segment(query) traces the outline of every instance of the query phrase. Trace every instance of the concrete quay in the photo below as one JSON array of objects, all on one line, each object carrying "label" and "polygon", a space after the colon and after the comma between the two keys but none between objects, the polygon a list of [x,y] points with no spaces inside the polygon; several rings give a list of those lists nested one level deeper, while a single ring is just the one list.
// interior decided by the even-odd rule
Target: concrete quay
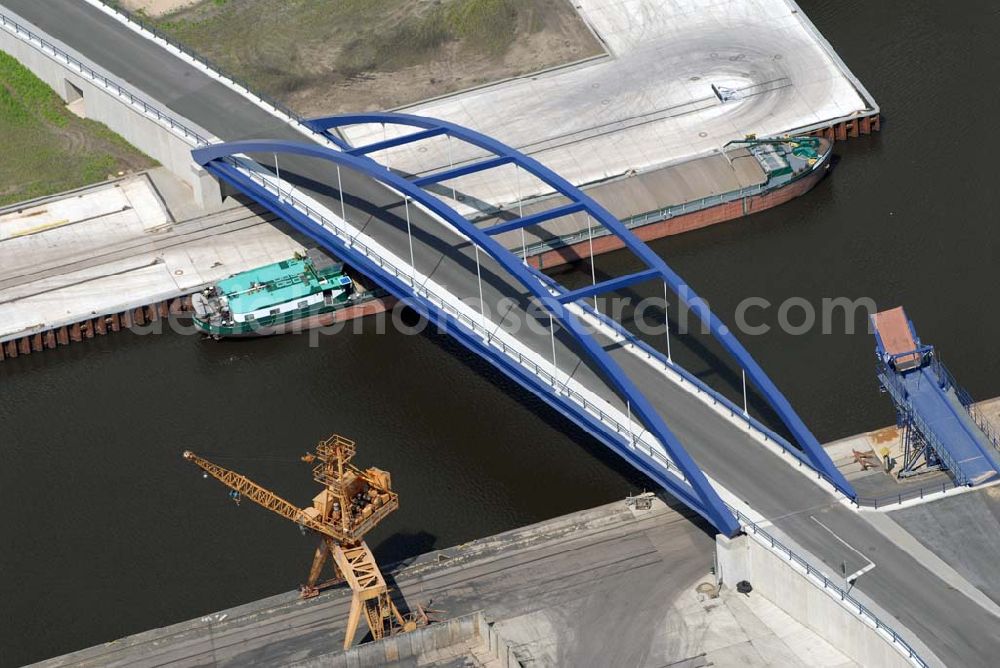
[{"label": "concrete quay", "polygon": [[[718,152],[726,142],[754,133],[761,137],[816,131],[841,139],[879,129],[879,106],[795,2],[788,0],[741,0],[721,4],[710,0],[581,0],[573,4],[607,51],[608,57],[530,75],[405,107],[399,111],[438,118],[476,129],[534,157],[575,184],[593,184],[628,174],[637,174]],[[443,138],[381,151],[373,157],[395,169],[419,174],[476,159],[477,151]],[[517,176],[512,168],[463,177],[461,190],[471,199],[506,204],[543,193],[540,184]],[[354,146],[376,142],[408,131],[369,124],[345,129],[344,136]],[[713,91],[713,86],[728,90],[725,101]]]},{"label": "concrete quay", "polygon": [[[691,161],[721,162],[720,147],[747,134],[819,133],[837,140],[878,130],[879,107],[801,10],[790,0],[741,0],[722,9],[708,0],[641,0],[633,4],[587,0],[576,7],[608,52],[606,58],[526,76],[425,102],[403,110],[465,124],[535,156],[574,183],[588,185],[636,177]],[[70,102],[115,130],[167,166],[190,187],[200,203],[213,199],[202,171],[192,167],[187,151],[198,142],[211,141],[213,135],[184,110],[183,99],[143,84],[134,90],[127,82],[143,82],[143,76],[129,76],[130,64],[91,48],[91,44],[121,40],[93,1],[75,9],[9,0],[4,4],[16,12],[0,34],[3,45]],[[463,178],[459,207],[476,214],[476,201],[503,206],[546,193],[508,169]],[[416,174],[474,159],[463,146],[441,138],[381,152],[379,159],[394,169]],[[727,170],[707,169],[684,199],[675,194],[686,187],[684,171],[672,170],[680,182],[656,197],[643,213],[733,191],[731,164]],[[386,139],[387,128],[361,124],[347,130],[347,138],[356,144]],[[714,215],[713,223],[774,205],[790,197],[778,197]],[[253,93],[228,85],[247,99],[268,109]],[[215,80],[227,81],[224,76],[193,65]],[[297,123],[282,110],[272,110],[279,119]],[[554,119],[557,124],[537,123],[538,118]],[[91,36],[89,42],[77,39],[81,33]]]},{"label": "concrete quay", "polygon": [[[190,192],[164,168],[157,169],[0,210],[0,251],[7,260],[0,270],[0,361],[126,329],[190,310],[189,295],[233,274],[287,258],[313,244],[297,235],[274,214],[231,198],[218,210],[207,214],[190,199]],[[385,311],[395,301],[386,297],[338,311],[339,320]]]},{"label": "concrete quay", "polygon": [[[957,486],[947,472],[941,471],[924,472],[906,479],[899,479],[891,472],[885,472],[884,462],[886,457],[901,462],[903,458],[903,432],[896,425],[882,428],[838,440],[824,446],[831,459],[858,492],[858,502],[861,507],[890,511],[903,507],[918,505],[947,496],[961,495],[971,488]],[[973,404],[972,408],[995,430],[1000,430],[1000,396]],[[984,487],[999,489],[996,482]],[[873,391],[873,400],[878,400],[878,396]]]},{"label": "concrete quay", "polygon": [[118,329],[166,315],[161,309],[176,312],[181,309],[181,298],[235,272],[291,256],[303,246],[279,220],[258,208],[249,209],[235,201],[221,210],[207,214],[190,205],[188,200],[173,193],[178,184],[163,168],[101,184],[70,193],[10,207],[0,213],[0,251],[7,260],[0,270],[0,342],[7,358],[38,349],[35,339],[40,339],[45,347],[54,347],[53,339],[64,345],[67,338],[92,337],[99,328]]},{"label": "concrete quay", "polygon": [[[317,666],[431,665],[436,666],[600,665],[687,666],[729,665],[902,666],[911,664],[850,609],[757,537],[713,538],[710,528],[686,509],[653,497],[649,511],[621,501],[426,554],[384,569],[401,609],[431,608],[437,621],[413,634],[357,645],[346,653],[339,649],[350,599],[348,590],[339,587],[305,602],[291,592],[40,662],[40,666],[280,665]],[[997,589],[996,535],[1000,535],[1000,486],[984,486],[860,511],[873,529],[928,566],[987,615],[1000,619],[1000,593]],[[827,444],[826,448],[853,480],[870,479],[869,488],[886,492],[901,484],[886,474],[847,460],[846,451],[895,446],[884,428]],[[830,566],[792,541],[766,517],[759,525],[835,583],[872,605]],[[991,422],[1000,424],[1000,397],[976,405]],[[892,569],[893,563],[861,560],[860,580],[872,569]],[[748,596],[735,592],[735,584],[746,578],[754,588]],[[313,546],[303,544],[303,576]],[[934,655],[920,647],[925,660]]]},{"label": "concrete quay", "polygon": [[[301,601],[295,593],[288,593],[44,661],[39,666],[278,665],[323,666],[400,665],[504,666],[513,665],[630,665],[645,666],[772,665],[853,666],[857,664],[756,591],[745,597],[726,586],[719,590],[712,575],[714,540],[701,522],[655,498],[651,510],[638,510],[622,501],[420,556],[410,563],[385,569],[399,601],[412,609],[418,604],[442,611],[433,616],[441,620],[415,633],[421,649],[413,656],[408,634],[355,647],[345,654],[339,649],[350,596],[345,588],[330,590],[315,599]],[[311,547],[303,545],[303,577]],[[477,633],[475,615],[482,615],[484,631]]]}]

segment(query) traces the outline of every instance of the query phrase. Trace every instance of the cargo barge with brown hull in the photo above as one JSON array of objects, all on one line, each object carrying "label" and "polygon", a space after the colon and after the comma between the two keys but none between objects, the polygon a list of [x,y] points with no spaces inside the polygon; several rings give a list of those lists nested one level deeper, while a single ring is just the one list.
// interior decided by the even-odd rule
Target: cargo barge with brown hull
[{"label": "cargo barge with brown hull", "polygon": [[[806,136],[763,139],[750,137],[730,142],[718,153],[644,173],[611,180],[583,188],[586,192],[612,212],[643,241],[650,241],[732,220],[774,207],[808,192],[825,176],[830,166],[833,142],[823,137]],[[501,242],[515,252],[526,256],[532,266],[550,268],[620,249],[623,242],[597,225],[589,225],[585,216],[578,214],[537,226],[523,238],[516,231],[501,236]],[[547,198],[522,206],[523,214],[550,207],[560,202]],[[493,221],[504,216],[490,216]]]},{"label": "cargo barge with brown hull", "polygon": [[[833,142],[827,137],[786,137],[774,140],[741,139],[719,153],[640,174],[623,177],[585,187],[586,191],[622,220],[641,240],[648,241],[735,219],[782,204],[809,191],[829,170]],[[0,340],[0,361],[86,339],[179,314],[192,315],[194,293],[107,315],[88,315],[79,322]],[[592,242],[594,256],[622,248],[616,236],[600,236],[601,227],[595,226],[589,239],[586,220],[576,222],[576,226],[541,233],[533,231],[527,236],[536,235],[523,248],[518,237],[505,239],[508,247],[519,253],[526,249],[529,263],[537,267],[550,268],[588,258]],[[273,328],[259,327],[252,335],[279,333],[321,327],[387,311],[398,301],[383,290],[357,286],[354,299],[327,312],[316,314]],[[523,213],[551,206],[548,200],[524,204]],[[201,328],[209,335],[222,336],[230,333],[212,332],[210,326]],[[788,172],[782,173],[781,159],[788,161]],[[812,147],[815,157],[803,149]],[[733,187],[725,188],[727,179]]]}]

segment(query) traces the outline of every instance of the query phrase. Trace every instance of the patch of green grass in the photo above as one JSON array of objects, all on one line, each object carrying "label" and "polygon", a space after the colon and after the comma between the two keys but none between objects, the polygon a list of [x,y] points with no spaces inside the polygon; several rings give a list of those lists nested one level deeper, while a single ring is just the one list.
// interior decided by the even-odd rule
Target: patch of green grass
[{"label": "patch of green grass", "polygon": [[460,0],[448,6],[444,13],[450,31],[458,38],[478,45],[485,50],[493,54],[503,53],[512,43],[519,24],[519,15],[529,12],[531,3],[524,0]]},{"label": "patch of green grass", "polygon": [[430,11],[409,14],[391,25],[371,24],[342,48],[336,62],[336,67],[344,76],[349,77],[369,71],[391,71],[424,62],[433,56],[443,44],[452,43],[494,56],[501,54],[511,46],[518,23],[518,8],[528,0],[453,0],[435,5]]},{"label": "patch of green grass", "polygon": [[6,53],[0,52],[0,83],[4,89],[0,94],[0,112],[13,123],[24,124],[29,123],[36,118],[60,127],[65,126],[67,121],[62,112],[60,100],[48,86]]},{"label": "patch of green grass", "polygon": [[68,190],[103,180],[110,174],[153,166],[154,162],[134,149],[102,124],[78,118],[69,112],[55,92],[7,53],[0,52],[0,144],[4,151],[4,159],[0,163],[0,206]]}]

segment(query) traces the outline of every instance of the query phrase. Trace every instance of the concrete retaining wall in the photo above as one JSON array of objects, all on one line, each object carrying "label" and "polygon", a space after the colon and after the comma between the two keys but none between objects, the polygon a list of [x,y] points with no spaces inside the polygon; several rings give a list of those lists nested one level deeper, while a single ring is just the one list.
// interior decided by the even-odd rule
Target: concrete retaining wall
[{"label": "concrete retaining wall", "polygon": [[[165,106],[128,88],[69,48],[3,10],[0,26],[0,49],[15,58],[51,87],[64,100],[87,117],[104,124],[131,144],[163,165],[191,188],[193,197],[199,205],[212,209],[222,202],[218,182],[192,161],[190,152],[197,142],[192,132],[207,138],[207,133],[197,131],[190,122],[167,114]],[[54,47],[110,81],[110,85],[95,80],[89,72],[84,72],[51,51]],[[31,30],[31,37],[23,30]]]},{"label": "concrete retaining wall", "polygon": [[470,654],[474,651],[480,659],[497,658],[502,668],[520,668],[523,664],[518,661],[512,647],[496,633],[493,626],[480,611],[472,614],[432,624],[409,633],[403,633],[379,641],[362,644],[345,651],[312,658],[296,665],[305,667],[328,668],[372,668],[396,664],[414,665],[432,660],[436,657]]},{"label": "concrete retaining wall", "polygon": [[717,539],[716,566],[718,580],[733,590],[741,579],[750,582],[753,588],[751,595],[763,596],[862,666],[876,666],[888,668],[912,668],[912,663],[905,657],[883,636],[845,606],[835,597],[793,567],[792,563],[749,536],[742,535],[730,540],[720,535]]},{"label": "concrete retaining wall", "polygon": [[526,664],[519,660],[515,647],[497,633],[494,625],[485,618],[481,613],[477,613],[479,617],[479,636],[484,639],[484,650],[488,651],[488,656],[499,660],[501,668],[520,668]]}]

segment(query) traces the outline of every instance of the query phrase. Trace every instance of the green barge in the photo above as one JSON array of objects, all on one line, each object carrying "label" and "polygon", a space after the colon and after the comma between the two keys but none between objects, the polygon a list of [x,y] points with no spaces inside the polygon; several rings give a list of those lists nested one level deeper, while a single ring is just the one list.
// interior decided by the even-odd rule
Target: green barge
[{"label": "green barge", "polygon": [[292,258],[233,275],[192,296],[194,323],[201,331],[215,338],[263,336],[303,330],[332,323],[338,310],[376,298],[373,292],[359,291],[353,279],[345,273],[343,263],[334,261],[317,249],[310,249],[304,254],[297,254]]}]

